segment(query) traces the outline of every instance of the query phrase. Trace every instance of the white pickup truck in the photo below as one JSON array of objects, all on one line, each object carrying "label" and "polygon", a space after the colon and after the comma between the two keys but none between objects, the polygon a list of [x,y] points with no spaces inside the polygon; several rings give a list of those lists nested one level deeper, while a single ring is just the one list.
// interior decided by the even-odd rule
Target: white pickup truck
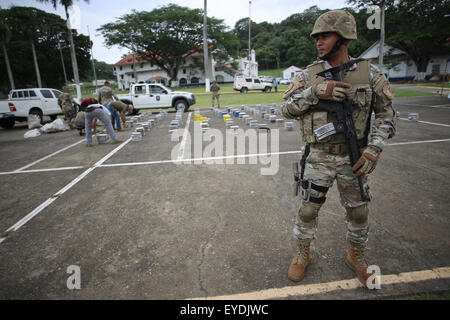
[{"label": "white pickup truck", "polygon": [[[34,114],[41,118],[41,124],[43,121],[43,116],[48,115],[52,120],[56,119],[58,115],[62,114],[62,110],[59,106],[57,101],[61,91],[49,88],[28,88],[26,89],[19,89],[11,90],[8,96],[8,100],[0,101],[0,109],[2,114],[6,113],[9,115],[1,117],[0,124],[3,128],[9,128],[13,126],[16,121],[26,121],[29,114]],[[3,112],[9,109],[9,112]]]},{"label": "white pickup truck", "polygon": [[177,110],[184,107],[185,112],[192,105],[196,103],[195,97],[192,93],[179,91],[173,91],[161,84],[151,84],[145,83],[141,84],[133,84],[129,94],[116,95],[123,102],[127,104],[132,104],[135,110],[141,109],[158,108],[169,108],[173,107]]},{"label": "white pickup truck", "polygon": [[10,111],[7,100],[3,101],[0,101],[0,126],[4,128],[10,128],[14,126],[15,121],[14,116]]}]

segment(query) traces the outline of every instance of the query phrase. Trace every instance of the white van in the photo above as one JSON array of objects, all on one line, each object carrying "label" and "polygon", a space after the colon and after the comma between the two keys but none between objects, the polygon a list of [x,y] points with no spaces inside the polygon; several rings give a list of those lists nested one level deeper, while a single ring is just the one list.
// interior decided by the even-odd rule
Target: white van
[{"label": "white van", "polygon": [[262,91],[267,93],[271,91],[272,89],[272,84],[264,81],[264,80],[258,77],[254,77],[236,76],[234,80],[234,89],[235,91],[239,91],[242,93],[246,93],[250,90],[262,90]]}]

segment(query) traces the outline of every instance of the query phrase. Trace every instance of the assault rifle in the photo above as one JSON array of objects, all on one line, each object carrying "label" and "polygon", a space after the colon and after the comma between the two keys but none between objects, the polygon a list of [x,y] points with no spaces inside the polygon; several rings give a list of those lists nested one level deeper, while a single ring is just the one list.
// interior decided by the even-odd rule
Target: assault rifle
[{"label": "assault rifle", "polygon": [[[330,135],[343,132],[345,135],[348,148],[351,166],[353,167],[360,157],[361,156],[355,127],[352,115],[352,113],[358,106],[356,101],[346,98],[341,102],[330,101],[321,99],[318,104],[313,108],[316,110],[323,110],[335,114],[338,120],[317,128],[314,132],[319,141]],[[365,59],[356,59],[345,63],[342,65],[330,68],[319,73],[317,75],[325,78],[328,80],[342,81],[340,73],[342,71],[346,71],[355,64]],[[362,201],[369,201],[362,184],[362,178],[359,176],[357,177]]]}]

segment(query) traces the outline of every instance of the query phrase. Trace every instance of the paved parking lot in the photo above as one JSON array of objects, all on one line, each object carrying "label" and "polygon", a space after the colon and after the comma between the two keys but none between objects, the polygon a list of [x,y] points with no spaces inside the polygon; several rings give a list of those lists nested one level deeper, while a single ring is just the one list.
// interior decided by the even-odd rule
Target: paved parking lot
[{"label": "paved parking lot", "polygon": [[[170,112],[140,141],[131,141],[129,130],[118,135],[126,141],[120,145],[103,144],[88,149],[76,131],[42,135],[31,139],[22,138],[28,127],[17,125],[11,130],[0,130],[0,232],[4,237],[0,247],[0,299],[186,299],[207,297],[268,299],[367,299],[450,289],[450,227],[448,195],[450,191],[450,101],[445,97],[396,98],[395,107],[400,113],[397,136],[389,141],[370,183],[374,198],[370,206],[371,231],[368,246],[369,263],[380,266],[382,277],[381,290],[368,290],[360,287],[353,273],[344,263],[347,247],[345,236],[344,210],[340,205],[336,185],[329,192],[327,201],[320,211],[318,237],[313,246],[313,259],[302,282],[294,283],[287,279],[287,269],[297,247],[291,234],[298,202],[291,194],[292,163],[300,157],[302,145],[297,130],[289,131],[265,121],[271,129],[266,150],[260,146],[255,153],[247,146],[243,157],[237,156],[236,147],[229,158],[224,148],[214,148],[217,139],[204,141],[201,149],[194,145],[194,112],[184,113],[178,142],[172,141],[167,130],[176,113]],[[78,266],[81,273],[81,290],[68,290],[68,266]],[[201,114],[210,119],[210,127],[225,135],[225,125],[210,109],[201,109]],[[419,122],[407,121],[407,114],[419,112]],[[245,130],[249,129],[241,119],[235,119],[235,123]],[[276,169],[276,175],[261,174],[264,169]],[[279,132],[279,148],[270,146]],[[184,162],[173,163],[174,156]]]}]

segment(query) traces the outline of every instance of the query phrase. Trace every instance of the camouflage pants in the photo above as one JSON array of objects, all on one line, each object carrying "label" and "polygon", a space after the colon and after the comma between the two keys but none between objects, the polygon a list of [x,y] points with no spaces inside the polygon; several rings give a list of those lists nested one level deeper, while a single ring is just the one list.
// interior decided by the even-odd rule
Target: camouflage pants
[{"label": "camouflage pants", "polygon": [[72,126],[74,120],[76,116],[76,111],[74,107],[72,105],[68,106],[63,105],[62,110],[66,121]]},{"label": "camouflage pants", "polygon": [[[368,203],[361,200],[360,190],[356,174],[351,169],[349,155],[335,155],[331,154],[312,148],[306,161],[304,178],[319,186],[330,188],[336,179],[341,202],[346,211],[347,240],[353,243],[365,243],[368,238],[369,229],[368,216]],[[294,230],[294,236],[298,242],[305,244],[314,239],[317,229],[318,217],[318,213],[322,205],[303,200],[297,215]],[[371,198],[368,183],[368,179],[366,175],[362,179],[364,189],[368,197]],[[327,195],[310,188],[310,197],[321,198]]]},{"label": "camouflage pants", "polygon": [[215,101],[216,98],[218,106],[220,109],[220,102],[219,100],[220,94],[214,93],[212,93],[212,107],[214,107]]}]

